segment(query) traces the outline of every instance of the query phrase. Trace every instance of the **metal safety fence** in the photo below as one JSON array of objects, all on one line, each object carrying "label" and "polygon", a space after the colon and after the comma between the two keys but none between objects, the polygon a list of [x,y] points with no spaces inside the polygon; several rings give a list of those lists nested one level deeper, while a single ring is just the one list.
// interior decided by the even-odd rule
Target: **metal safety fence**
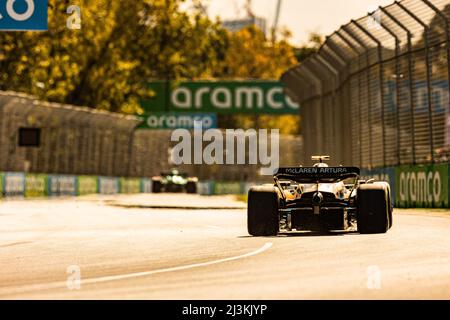
[{"label": "metal safety fence", "polygon": [[[152,130],[138,129],[142,119],[135,116],[130,116],[92,109],[39,101],[33,97],[13,92],[0,92],[0,172],[16,172],[55,175],[61,175],[147,178],[167,171],[174,166],[170,159],[170,151],[175,144],[171,140],[172,130]],[[256,182],[266,180],[259,173],[261,166],[255,165],[193,165],[187,164],[179,166],[180,170],[199,177],[201,181],[225,181]],[[280,145],[281,165],[299,165],[302,153],[302,139],[297,136],[280,136]],[[40,128],[40,147],[22,147],[18,142],[20,128]]]},{"label": "metal safety fence", "polygon": [[427,164],[448,162],[450,158],[450,116],[449,112],[450,46],[450,0],[403,0],[379,9],[360,19],[351,21],[329,36],[318,52],[297,66],[287,71],[282,78],[287,87],[288,94],[301,104],[305,162],[311,154],[331,154],[335,164],[351,164],[368,169],[404,165]]}]

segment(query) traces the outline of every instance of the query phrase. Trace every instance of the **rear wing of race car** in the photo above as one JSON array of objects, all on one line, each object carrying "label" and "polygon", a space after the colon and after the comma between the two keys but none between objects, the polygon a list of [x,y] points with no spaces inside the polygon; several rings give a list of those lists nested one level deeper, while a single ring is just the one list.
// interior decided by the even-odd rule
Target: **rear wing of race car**
[{"label": "rear wing of race car", "polygon": [[303,183],[331,183],[345,180],[351,178],[359,178],[360,174],[360,169],[355,167],[298,167],[294,168],[279,168],[277,172],[274,176],[277,179],[287,179]]}]

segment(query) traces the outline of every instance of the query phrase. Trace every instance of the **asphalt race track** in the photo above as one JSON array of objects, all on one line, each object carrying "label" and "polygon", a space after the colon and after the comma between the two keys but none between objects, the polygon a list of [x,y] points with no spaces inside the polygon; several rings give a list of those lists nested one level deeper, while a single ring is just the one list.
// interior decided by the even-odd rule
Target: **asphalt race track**
[{"label": "asphalt race track", "polygon": [[[324,235],[305,233],[267,238],[250,238],[246,231],[246,212],[241,203],[234,201],[232,197],[211,198],[183,195],[142,195],[134,196],[91,197],[53,200],[12,200],[0,202],[0,299],[434,299],[450,299],[450,215],[432,215],[425,211],[396,211],[394,227],[387,235],[360,235],[355,233]],[[73,277],[80,270],[81,286],[78,290]],[[163,209],[164,204],[170,205],[172,209]]]}]

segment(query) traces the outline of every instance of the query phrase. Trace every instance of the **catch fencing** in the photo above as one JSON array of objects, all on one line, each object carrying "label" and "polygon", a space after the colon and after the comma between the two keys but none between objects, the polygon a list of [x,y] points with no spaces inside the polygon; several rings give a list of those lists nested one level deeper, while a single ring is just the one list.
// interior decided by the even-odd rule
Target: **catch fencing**
[{"label": "catch fencing", "polygon": [[450,156],[449,80],[450,76],[450,0],[404,0],[379,9],[360,19],[351,21],[329,36],[318,52],[297,66],[286,72],[282,78],[287,87],[288,94],[301,105],[304,145],[304,163],[310,163],[308,157],[313,154],[328,154],[333,156],[333,164],[351,164],[365,169],[384,168],[405,165],[448,163]]},{"label": "catch fencing", "polygon": [[[167,171],[174,166],[170,160],[170,151],[174,144],[171,140],[171,130],[153,130],[137,129],[142,120],[138,117],[113,113],[92,109],[39,101],[33,97],[13,92],[0,92],[0,172],[19,172],[54,175],[118,177],[151,177]],[[259,173],[260,166],[254,165],[181,165],[179,169],[199,178],[203,181],[235,181],[244,182],[265,180]],[[302,149],[302,138],[295,136],[280,136],[280,144],[281,164],[287,166],[300,164]],[[37,128],[41,130],[39,147],[22,147],[18,145],[19,128]]]}]

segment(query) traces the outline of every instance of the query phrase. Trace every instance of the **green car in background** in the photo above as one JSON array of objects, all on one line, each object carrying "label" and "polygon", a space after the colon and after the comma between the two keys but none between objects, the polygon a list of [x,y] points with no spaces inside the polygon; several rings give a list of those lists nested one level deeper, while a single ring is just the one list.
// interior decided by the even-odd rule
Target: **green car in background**
[{"label": "green car in background", "polygon": [[181,193],[185,192],[191,194],[196,194],[197,190],[198,178],[194,177],[189,177],[189,175],[184,173],[180,173],[177,169],[172,169],[170,173],[163,173],[159,176],[152,177],[152,192],[155,193],[167,192],[170,193]]}]

